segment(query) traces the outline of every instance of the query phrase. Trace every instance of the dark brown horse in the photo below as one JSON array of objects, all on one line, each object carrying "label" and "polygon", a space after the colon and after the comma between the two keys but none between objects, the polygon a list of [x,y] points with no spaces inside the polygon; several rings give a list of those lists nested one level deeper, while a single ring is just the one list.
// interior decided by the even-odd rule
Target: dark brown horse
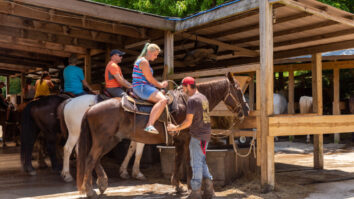
[{"label": "dark brown horse", "polygon": [[42,132],[44,137],[46,141],[46,148],[50,157],[51,163],[52,168],[59,171],[61,168],[56,156],[56,148],[57,136],[60,132],[59,120],[57,116],[57,107],[66,99],[70,97],[62,93],[62,95],[53,95],[41,97],[28,103],[24,109],[22,113],[21,128],[21,161],[24,171],[31,175],[35,175],[36,173],[32,165],[32,153],[35,142],[38,136],[39,132]]},{"label": "dark brown horse", "polygon": [[[92,171],[95,170],[98,177],[97,182],[98,188],[102,194],[108,186],[108,179],[104,170],[100,162],[101,158],[107,153],[123,139],[130,139],[134,141],[149,144],[156,144],[165,143],[166,134],[162,133],[156,135],[147,133],[143,130],[148,120],[148,116],[141,115],[137,115],[135,121],[136,121],[134,129],[134,114],[130,113],[124,111],[121,105],[121,101],[116,99],[111,99],[104,102],[92,106],[86,113],[82,121],[81,134],[79,140],[79,152],[77,162],[77,187],[80,192],[84,192],[88,197],[92,197],[96,196],[96,192],[92,188]],[[239,120],[243,120],[244,116],[248,114],[249,109],[243,97],[243,93],[239,86],[229,74],[229,77],[221,80],[217,80],[197,85],[198,90],[208,98],[211,111],[222,99],[227,106],[235,115]],[[183,162],[189,162],[189,148],[188,148],[190,137],[189,133],[182,132],[174,137],[176,152],[174,175],[172,179],[175,185],[179,186],[179,176],[176,174]],[[179,90],[173,91],[179,107],[171,114],[177,123],[181,123],[185,119],[186,113],[186,96]],[[164,125],[158,121],[155,125],[159,132],[164,132]],[[189,175],[191,173],[189,168]]]}]

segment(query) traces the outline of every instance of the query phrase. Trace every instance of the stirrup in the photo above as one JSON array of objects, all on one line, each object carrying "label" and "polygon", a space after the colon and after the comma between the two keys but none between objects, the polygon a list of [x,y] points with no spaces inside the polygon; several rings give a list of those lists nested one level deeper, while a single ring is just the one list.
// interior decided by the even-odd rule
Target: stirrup
[{"label": "stirrup", "polygon": [[146,132],[154,134],[159,134],[159,133],[155,127],[151,125],[147,127],[143,130]]}]

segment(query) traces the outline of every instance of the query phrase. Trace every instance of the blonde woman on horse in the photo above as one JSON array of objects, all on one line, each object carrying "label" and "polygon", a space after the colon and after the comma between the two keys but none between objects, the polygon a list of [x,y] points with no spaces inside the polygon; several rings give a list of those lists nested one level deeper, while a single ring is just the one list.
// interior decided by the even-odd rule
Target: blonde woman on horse
[{"label": "blonde woman on horse", "polygon": [[50,95],[50,88],[53,88],[54,86],[54,85],[51,80],[51,78],[48,72],[44,71],[46,72],[43,72],[40,79],[36,81],[35,88],[35,94],[34,98],[38,98],[40,96],[45,96]]},{"label": "blonde woman on horse", "polygon": [[153,76],[153,70],[149,62],[156,60],[158,55],[161,51],[158,45],[150,43],[146,43],[140,55],[135,62],[132,76],[133,80],[132,82],[133,86],[133,90],[136,95],[142,99],[150,102],[155,103],[151,111],[150,115],[149,120],[144,130],[149,133],[155,134],[159,133],[153,125],[160,116],[164,109],[167,103],[167,99],[159,89],[166,88],[168,84],[167,81],[160,82],[156,80]]}]

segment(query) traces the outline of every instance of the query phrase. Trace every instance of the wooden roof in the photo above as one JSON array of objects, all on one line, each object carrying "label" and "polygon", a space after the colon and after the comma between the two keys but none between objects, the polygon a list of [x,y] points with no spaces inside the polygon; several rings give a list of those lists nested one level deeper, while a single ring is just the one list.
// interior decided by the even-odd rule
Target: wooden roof
[{"label": "wooden roof", "polygon": [[[259,23],[258,0],[241,0],[184,20],[172,20],[168,18],[86,1],[66,0],[57,1],[53,0],[13,0],[0,0],[0,69],[12,72],[29,72],[39,67],[45,68],[56,67],[67,57],[72,53],[86,54],[90,48],[90,53],[93,57],[92,65],[93,79],[102,77],[107,49],[118,48],[128,53],[123,60],[122,68],[125,73],[130,73],[132,64],[145,42],[149,40],[163,46],[164,38],[164,31],[169,30],[175,32],[174,52],[176,72],[233,66],[241,64],[255,63],[259,62]],[[273,4],[274,16],[273,32],[274,36],[274,59],[281,59],[289,57],[354,47],[354,15],[313,0],[268,0]],[[183,60],[188,52],[196,49],[196,41],[198,41],[198,48],[207,48],[211,46],[218,46],[216,60],[211,62],[200,62],[194,67],[187,66]],[[160,58],[151,65],[155,68],[157,74],[162,74],[163,64],[163,58]]]}]

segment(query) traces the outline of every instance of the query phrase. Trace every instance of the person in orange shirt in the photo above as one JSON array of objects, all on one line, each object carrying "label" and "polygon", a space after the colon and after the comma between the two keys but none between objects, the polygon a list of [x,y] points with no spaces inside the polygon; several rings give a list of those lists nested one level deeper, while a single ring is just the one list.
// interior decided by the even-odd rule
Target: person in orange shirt
[{"label": "person in orange shirt", "polygon": [[115,49],[110,52],[111,59],[107,65],[105,71],[105,82],[107,91],[114,97],[121,97],[125,95],[127,95],[126,94],[122,88],[122,86],[126,88],[132,88],[132,84],[126,80],[124,78],[122,74],[121,69],[118,63],[121,63],[123,56],[126,53],[119,50]]}]

